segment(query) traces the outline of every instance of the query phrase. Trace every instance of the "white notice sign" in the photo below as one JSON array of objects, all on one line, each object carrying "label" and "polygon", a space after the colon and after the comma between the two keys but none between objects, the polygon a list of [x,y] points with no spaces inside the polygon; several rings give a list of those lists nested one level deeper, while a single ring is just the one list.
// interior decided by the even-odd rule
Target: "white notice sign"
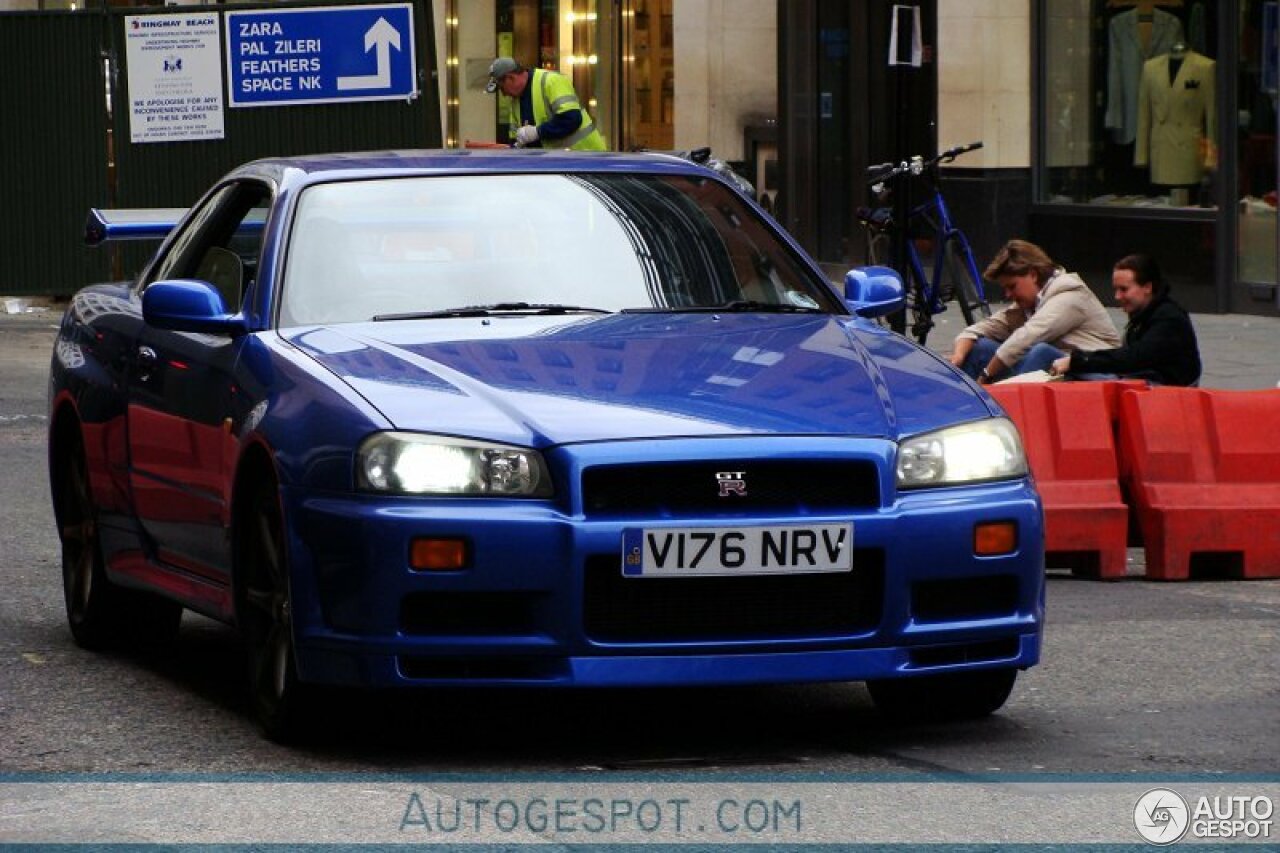
[{"label": "white notice sign", "polygon": [[224,138],[220,17],[213,13],[133,16],[124,18],[130,104],[130,140],[135,143],[167,142]]}]

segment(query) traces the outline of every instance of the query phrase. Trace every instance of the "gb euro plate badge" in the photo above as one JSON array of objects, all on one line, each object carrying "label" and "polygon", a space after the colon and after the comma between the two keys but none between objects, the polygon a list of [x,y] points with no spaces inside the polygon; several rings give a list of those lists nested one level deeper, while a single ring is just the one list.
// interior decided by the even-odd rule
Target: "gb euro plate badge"
[{"label": "gb euro plate badge", "polygon": [[672,577],[845,572],[853,568],[853,527],[851,523],[729,527],[683,527],[623,528],[622,574],[631,577]]}]

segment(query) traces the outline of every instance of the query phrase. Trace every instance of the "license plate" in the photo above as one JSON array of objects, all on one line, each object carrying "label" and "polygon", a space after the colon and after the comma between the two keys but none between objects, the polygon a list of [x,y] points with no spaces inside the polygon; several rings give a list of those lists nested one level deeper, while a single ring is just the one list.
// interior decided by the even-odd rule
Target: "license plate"
[{"label": "license plate", "polygon": [[834,524],[726,527],[697,527],[623,528],[622,573],[627,576],[652,577],[846,572],[853,569],[853,523]]}]

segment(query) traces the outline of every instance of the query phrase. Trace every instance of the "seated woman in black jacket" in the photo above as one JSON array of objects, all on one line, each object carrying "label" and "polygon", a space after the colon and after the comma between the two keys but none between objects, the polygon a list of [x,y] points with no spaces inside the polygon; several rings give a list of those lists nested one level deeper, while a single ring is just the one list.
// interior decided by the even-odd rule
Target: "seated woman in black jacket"
[{"label": "seated woman in black jacket", "polygon": [[1076,351],[1055,361],[1051,373],[1067,375],[1071,379],[1139,378],[1161,385],[1188,386],[1197,384],[1201,373],[1201,364],[1195,332],[1188,313],[1171,298],[1155,260],[1145,254],[1130,254],[1114,264],[1112,280],[1116,302],[1129,316],[1122,347],[1090,352]]}]

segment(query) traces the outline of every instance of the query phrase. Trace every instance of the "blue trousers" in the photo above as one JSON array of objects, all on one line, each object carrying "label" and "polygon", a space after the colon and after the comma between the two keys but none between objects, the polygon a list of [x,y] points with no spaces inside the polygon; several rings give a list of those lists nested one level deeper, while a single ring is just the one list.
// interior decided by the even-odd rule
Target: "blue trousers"
[{"label": "blue trousers", "polygon": [[[1040,370],[1048,370],[1054,361],[1066,355],[1064,351],[1045,343],[1037,343],[1029,349],[1022,359],[1010,367],[1009,376]],[[978,337],[975,342],[962,367],[963,371],[972,378],[977,379],[981,372],[990,362],[1001,343],[985,337]]]}]

